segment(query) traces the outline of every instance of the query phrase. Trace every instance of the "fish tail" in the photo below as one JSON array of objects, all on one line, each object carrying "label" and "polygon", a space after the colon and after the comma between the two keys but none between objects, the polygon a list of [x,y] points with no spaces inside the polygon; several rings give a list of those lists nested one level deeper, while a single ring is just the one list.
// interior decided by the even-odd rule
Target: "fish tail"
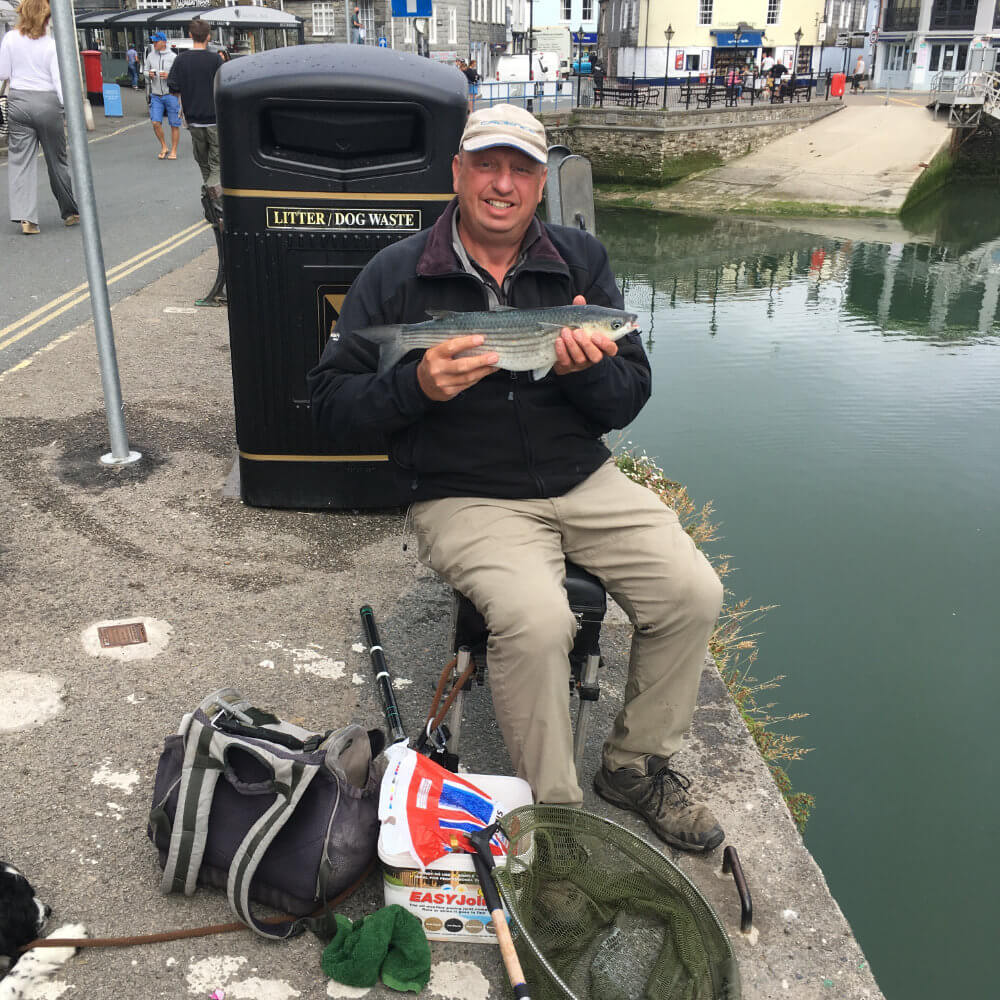
[{"label": "fish tail", "polygon": [[357,335],[379,346],[380,350],[378,366],[378,372],[382,373],[396,364],[406,354],[406,349],[403,345],[401,337],[402,325],[390,325],[369,327],[356,331]]}]

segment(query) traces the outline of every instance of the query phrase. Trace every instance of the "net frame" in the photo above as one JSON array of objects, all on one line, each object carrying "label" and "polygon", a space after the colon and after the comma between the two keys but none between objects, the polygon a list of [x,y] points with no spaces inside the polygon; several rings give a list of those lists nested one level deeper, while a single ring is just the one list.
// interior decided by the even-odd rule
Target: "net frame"
[{"label": "net frame", "polygon": [[523,851],[517,851],[518,842],[529,837],[529,845],[534,843],[533,833],[561,831],[571,836],[588,837],[611,844],[644,872],[651,874],[684,899],[704,941],[708,939],[719,958],[707,963],[712,982],[711,1000],[741,1000],[741,984],[738,966],[729,937],[714,910],[690,879],[668,858],[630,830],[608,819],[570,807],[549,805],[528,805],[517,808],[501,818],[498,824],[511,845],[504,862],[494,869],[493,876],[514,928],[514,938],[519,950],[526,949],[530,960],[544,971],[556,993],[566,1000],[590,1000],[590,996],[575,993],[547,957],[522,917],[515,880],[531,862],[532,846]]}]

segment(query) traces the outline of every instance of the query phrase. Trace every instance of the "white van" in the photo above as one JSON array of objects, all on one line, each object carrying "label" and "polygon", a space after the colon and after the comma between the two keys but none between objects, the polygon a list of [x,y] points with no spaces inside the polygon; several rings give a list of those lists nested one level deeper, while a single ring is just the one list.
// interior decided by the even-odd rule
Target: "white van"
[{"label": "white van", "polygon": [[[495,80],[503,83],[528,81],[529,77],[527,53],[512,55],[501,55],[496,63]],[[560,79],[560,62],[558,54],[554,52],[533,52],[534,79],[538,81],[556,81]]]}]

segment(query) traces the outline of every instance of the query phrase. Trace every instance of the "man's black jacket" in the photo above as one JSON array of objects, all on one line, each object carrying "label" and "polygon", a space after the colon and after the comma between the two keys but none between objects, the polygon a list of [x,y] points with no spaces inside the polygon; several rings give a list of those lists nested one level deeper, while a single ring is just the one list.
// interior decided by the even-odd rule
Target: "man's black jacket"
[{"label": "man's black jacket", "polygon": [[[429,309],[472,311],[489,308],[484,282],[463,270],[451,244],[454,201],[433,227],[387,248],[372,259],[352,285],[332,336],[309,380],[313,419],[325,435],[344,441],[373,430],[389,435],[391,458],[406,481],[412,501],[452,496],[482,496],[520,499],[563,495],[597,469],[610,455],[600,435],[630,423],[650,395],[650,367],[636,332],[618,341],[618,353],[581,372],[533,381],[530,373],[495,372],[448,402],[431,402],[419,387],[416,371],[422,352],[413,351],[390,370],[377,375],[378,348],[354,333],[368,326],[425,321]],[[584,231],[532,222],[507,292],[507,304],[519,308],[565,305],[579,293],[591,304],[623,308],[603,245]]]}]

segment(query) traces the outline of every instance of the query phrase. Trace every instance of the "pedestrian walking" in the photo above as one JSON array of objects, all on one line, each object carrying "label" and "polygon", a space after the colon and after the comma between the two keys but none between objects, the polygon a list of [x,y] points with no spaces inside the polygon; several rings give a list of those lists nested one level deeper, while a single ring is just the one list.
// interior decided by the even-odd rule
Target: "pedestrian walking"
[{"label": "pedestrian walking", "polygon": [[47,32],[51,15],[49,0],[22,0],[15,29],[5,34],[0,42],[0,81],[9,82],[8,111],[9,122],[8,153],[9,208],[12,221],[20,224],[23,235],[39,234],[36,159],[39,143],[43,150],[51,189],[57,201],[62,219],[66,227],[79,223],[79,212],[72,190],[64,128],[63,96],[54,40]]},{"label": "pedestrian walking", "polygon": [[219,170],[219,146],[214,99],[214,79],[223,61],[218,53],[207,49],[211,31],[210,24],[199,18],[194,18],[188,26],[188,34],[193,44],[192,50],[180,53],[168,74],[167,84],[170,94],[179,96],[185,122],[191,135],[193,155],[201,170],[204,190],[215,204],[221,201],[221,182]]},{"label": "pedestrian walking", "polygon": [[475,99],[478,94],[479,84],[481,78],[478,72],[476,59],[471,59],[469,64],[462,69],[468,81],[468,107],[470,112],[474,111]]},{"label": "pedestrian walking", "polygon": [[364,44],[365,36],[365,32],[361,17],[359,6],[355,5],[352,13],[351,30],[351,42],[355,44]]},{"label": "pedestrian walking", "polygon": [[862,85],[865,78],[865,62],[863,56],[859,55],[856,64],[854,73],[852,79],[852,84],[851,93],[865,92]]},{"label": "pedestrian walking", "polygon": [[133,44],[130,44],[127,50],[127,69],[131,82],[132,89],[138,89],[138,63],[139,55]]},{"label": "pedestrian walking", "polygon": [[[149,111],[154,133],[162,146],[157,159],[176,160],[181,124],[179,99],[174,95],[170,94],[168,84],[169,73],[178,55],[167,48],[167,35],[161,31],[150,36],[154,48],[149,52],[146,62],[146,72],[150,87],[150,102]],[[162,124],[165,115],[171,130],[171,145],[168,151]]]}]

